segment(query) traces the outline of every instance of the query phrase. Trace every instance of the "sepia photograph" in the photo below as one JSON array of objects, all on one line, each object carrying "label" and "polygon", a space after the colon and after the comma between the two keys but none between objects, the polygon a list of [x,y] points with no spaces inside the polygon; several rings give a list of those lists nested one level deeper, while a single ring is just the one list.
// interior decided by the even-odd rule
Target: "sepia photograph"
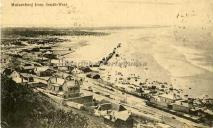
[{"label": "sepia photograph", "polygon": [[1,128],[209,128],[213,127],[213,0],[207,0],[15,0],[1,0],[1,63],[0,67],[1,75],[0,83],[1,87]]}]

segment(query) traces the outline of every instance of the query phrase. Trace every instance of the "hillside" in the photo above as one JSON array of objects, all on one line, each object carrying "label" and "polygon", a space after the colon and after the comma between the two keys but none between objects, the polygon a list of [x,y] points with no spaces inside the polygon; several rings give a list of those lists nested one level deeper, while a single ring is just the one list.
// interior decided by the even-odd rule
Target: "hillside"
[{"label": "hillside", "polygon": [[62,128],[62,126],[68,128],[82,128],[89,127],[88,122],[88,118],[84,116],[74,113],[73,111],[67,112],[58,109],[54,107],[54,105],[50,103],[50,99],[49,99],[45,96],[39,93],[34,93],[32,90],[18,84],[17,84],[10,79],[4,76],[1,76],[1,84],[2,88],[1,93],[1,98],[2,116],[2,122],[1,126],[4,128],[40,128],[47,127]]}]

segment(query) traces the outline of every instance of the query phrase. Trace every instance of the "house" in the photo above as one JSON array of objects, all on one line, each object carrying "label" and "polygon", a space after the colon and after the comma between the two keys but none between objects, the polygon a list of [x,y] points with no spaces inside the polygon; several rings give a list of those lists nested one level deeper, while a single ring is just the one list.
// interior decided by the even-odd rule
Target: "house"
[{"label": "house", "polygon": [[58,66],[58,68],[57,66],[58,70],[63,71],[70,71],[71,72],[74,68],[74,66],[64,65],[62,66]]},{"label": "house", "polygon": [[34,70],[35,74],[40,77],[45,77],[52,76],[55,72],[55,71],[48,68],[49,67],[43,66],[45,67],[36,67]]},{"label": "house", "polygon": [[9,78],[10,78],[17,83],[23,83],[23,79],[20,73],[12,69],[8,68],[4,70],[3,73],[5,75]]},{"label": "house", "polygon": [[104,102],[100,104],[99,104],[97,108],[97,110],[102,111],[110,110],[119,111],[123,111],[127,109],[123,106],[118,104],[107,102],[104,103]]},{"label": "house", "polygon": [[75,68],[70,72],[73,74],[79,74],[83,72],[77,68]]},{"label": "house", "polygon": [[54,77],[50,77],[48,80],[48,89],[52,91],[58,93],[56,92],[63,91],[62,88],[63,85],[65,81],[65,79],[57,77],[58,76],[52,76]]},{"label": "house", "polygon": [[57,55],[52,52],[54,51],[49,51],[51,50],[47,51],[44,53],[43,52],[43,57],[45,57],[51,59],[56,59],[57,57]]},{"label": "house", "polygon": [[204,120],[202,121],[207,124],[212,127],[213,127],[213,111],[208,109],[204,110],[205,117],[200,120]]},{"label": "house", "polygon": [[84,95],[72,98],[69,98],[68,100],[76,103],[83,104],[87,106],[94,105],[92,104],[93,102],[93,96],[92,95],[82,96]]},{"label": "house", "polygon": [[58,71],[60,72],[56,72],[54,75],[60,78],[67,79],[73,78],[72,77],[70,74],[62,72]]},{"label": "house", "polygon": [[129,111],[125,110],[126,111],[116,112],[116,111],[112,114],[112,118],[115,118],[111,121],[114,121],[114,126],[118,128],[132,128],[133,126],[133,119],[131,117],[131,113]]},{"label": "house", "polygon": [[92,73],[87,74],[86,76],[89,78],[96,79],[100,79],[100,75],[97,73],[92,72]]},{"label": "house", "polygon": [[50,61],[50,65],[56,68],[58,68],[60,66],[67,66],[67,64],[68,64],[66,60],[65,62],[63,58],[61,59],[51,59]]},{"label": "house", "polygon": [[60,72],[56,72],[54,75],[60,78],[62,78],[66,80],[73,80],[74,79],[80,83],[80,85],[83,84],[83,78],[79,77],[77,77],[73,78],[75,77],[67,73],[62,72],[58,71]]},{"label": "house", "polygon": [[204,112],[207,116],[211,117],[212,120],[213,118],[213,111],[209,109],[205,109],[207,110],[204,110]]},{"label": "house", "polygon": [[89,65],[91,67],[100,67],[101,62],[99,60],[99,62]]},{"label": "house", "polygon": [[23,81],[23,80],[19,72],[15,71],[13,71],[8,77],[10,78],[17,83],[22,83]]},{"label": "house", "polygon": [[95,109],[92,108],[94,104],[93,100],[93,96],[92,95],[82,96],[84,95],[80,95],[76,97],[72,97],[70,98],[64,99],[63,104],[68,105],[66,106],[72,107],[78,109],[83,109],[89,111],[93,113],[93,110]]},{"label": "house", "polygon": [[2,64],[1,68],[3,65],[6,65],[11,62],[11,59],[9,55],[4,55],[6,54],[0,53],[2,54],[1,57],[1,66]]},{"label": "house", "polygon": [[146,99],[150,99],[151,95],[150,97],[150,90],[144,89],[141,94],[141,98],[142,97]]},{"label": "house", "polygon": [[25,73],[33,73],[34,72],[34,68],[35,68],[33,64],[23,64],[25,65],[21,65],[20,68],[20,72]]},{"label": "house", "polygon": [[104,122],[115,127],[122,128],[132,128],[133,124],[133,119],[131,117],[131,113],[123,106],[119,104],[106,102],[107,103],[103,103],[98,105],[96,110],[95,111],[95,115],[99,116],[103,118],[104,118]]},{"label": "house", "polygon": [[206,100],[205,98],[205,103],[208,105],[213,105],[213,99],[211,98],[207,98]]},{"label": "house", "polygon": [[175,95],[170,93],[168,94],[164,94],[157,96],[150,96],[150,100],[149,98],[150,103],[157,107],[163,108],[167,108],[167,107],[171,108],[170,104],[174,103],[176,100],[177,100]]},{"label": "house", "polygon": [[20,73],[21,79],[22,77],[22,82],[33,82],[34,80],[33,76],[30,74],[24,73]]},{"label": "house", "polygon": [[43,44],[40,48],[41,51],[43,51],[49,50],[53,47],[51,47],[47,44]]},{"label": "house", "polygon": [[37,57],[37,60],[36,61],[40,63],[47,63],[49,59],[45,57],[41,56],[42,57]]},{"label": "house", "polygon": [[17,83],[22,83],[33,82],[34,80],[32,75],[30,74],[24,73],[20,73],[14,70],[10,69],[6,69],[3,73],[7,76],[9,77],[7,78],[10,78]]},{"label": "house", "polygon": [[34,81],[36,82],[45,84],[47,86],[48,81],[50,77],[34,77]]},{"label": "house", "polygon": [[171,103],[175,102],[176,99],[177,101],[176,95],[172,93],[168,93],[170,94],[165,94],[159,95],[160,101],[163,102],[170,104]]},{"label": "house", "polygon": [[157,96],[150,96],[149,102],[156,107],[165,108],[169,107],[168,106],[168,104],[164,102],[161,102],[160,98]]},{"label": "house", "polygon": [[61,65],[61,63],[60,59],[51,59],[50,62],[51,67],[52,66],[56,66]]},{"label": "house", "polygon": [[77,80],[71,79],[73,80],[69,80],[65,81],[62,87],[62,88],[64,92],[64,98],[75,97],[81,96],[80,95],[80,85]]},{"label": "house", "polygon": [[192,114],[198,117],[199,117],[199,121],[200,121],[209,125],[209,126],[213,126],[213,111],[205,108],[196,107],[190,110],[191,115]]},{"label": "house", "polygon": [[41,82],[34,82],[36,81],[27,83],[26,87],[27,86],[29,88],[35,88],[40,87],[38,88],[46,87],[48,85]]},{"label": "house", "polygon": [[28,52],[27,54],[23,54],[22,57],[26,59],[36,60],[38,56],[40,53],[41,52]]},{"label": "house", "polygon": [[88,67],[80,67],[79,69],[85,73],[91,72],[92,70]]},{"label": "house", "polygon": [[191,108],[192,108],[192,105],[187,102],[188,101],[179,100],[177,101],[176,102],[172,104],[172,109],[176,111],[187,113],[189,113]]},{"label": "house", "polygon": [[73,78],[74,79],[67,79],[61,78],[57,76],[52,76],[54,77],[50,77],[47,84],[48,84],[48,89],[52,92],[56,94],[60,94],[61,97],[67,98],[72,97],[76,97],[80,95],[80,85],[79,81]]}]

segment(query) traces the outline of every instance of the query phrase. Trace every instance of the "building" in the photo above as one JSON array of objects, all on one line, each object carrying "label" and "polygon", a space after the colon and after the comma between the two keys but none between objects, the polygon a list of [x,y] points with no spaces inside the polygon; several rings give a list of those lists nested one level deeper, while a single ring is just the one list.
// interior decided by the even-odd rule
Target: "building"
[{"label": "building", "polygon": [[91,72],[92,71],[88,66],[86,67],[80,67],[79,69],[85,73]]},{"label": "building", "polygon": [[75,97],[81,96],[80,95],[80,83],[76,80],[73,79],[65,81],[62,87],[64,92],[64,98]]},{"label": "building", "polygon": [[[0,54],[2,54],[1,57],[1,67],[4,68],[2,67],[7,67],[8,65],[11,61],[11,60],[10,56],[3,53]],[[1,71],[2,71],[2,70],[1,69]]]},{"label": "building", "polygon": [[48,58],[41,56],[42,57],[37,57],[37,60],[36,61],[43,64],[47,63],[49,60]]},{"label": "building", "polygon": [[179,100],[180,101],[176,101],[176,102],[172,104],[172,109],[179,112],[189,113],[191,108],[192,108],[192,104],[191,106],[187,101]]},{"label": "building", "polygon": [[17,83],[22,83],[23,81],[23,80],[19,72],[15,71],[12,72],[12,73],[7,76]]},{"label": "building", "polygon": [[199,117],[199,121],[200,121],[209,125],[209,126],[213,126],[213,111],[205,108],[200,108],[196,107],[190,110],[191,115],[192,114],[198,117]]},{"label": "building", "polygon": [[150,99],[151,95],[150,97],[150,90],[145,89],[147,90],[144,89],[141,94],[141,98],[142,97],[146,99]]},{"label": "building", "polygon": [[10,78],[17,83],[22,83],[33,82],[34,80],[32,75],[30,74],[24,73],[20,73],[12,69],[5,69],[3,72],[3,74],[7,76],[9,78]]},{"label": "building", "polygon": [[61,66],[63,65],[62,61],[59,59],[51,59],[50,61],[50,65],[54,67]]},{"label": "building", "polygon": [[151,104],[157,107],[164,108],[169,108],[167,107],[171,108],[171,104],[175,102],[177,100],[175,95],[170,93],[171,94],[164,94],[157,96],[150,96],[150,99],[149,100]]},{"label": "building", "polygon": [[72,77],[70,74],[62,72],[58,71],[60,72],[56,72],[54,75],[60,78],[67,79],[71,79]]},{"label": "building", "polygon": [[20,72],[25,73],[33,73],[34,72],[34,68],[35,68],[33,64],[23,64],[25,65],[21,65],[20,68]]},{"label": "building", "polygon": [[53,53],[54,52],[49,50],[47,51],[44,53],[43,52],[43,57],[45,57],[51,59],[56,59],[57,57],[57,55]]},{"label": "building", "polygon": [[90,72],[92,73],[88,73],[86,76],[89,78],[96,79],[100,79],[100,75],[98,73]]},{"label": "building", "polygon": [[161,102],[161,99],[157,96],[150,96],[149,102],[156,107],[165,108],[169,107],[167,106],[169,105],[165,102]]},{"label": "building", "polygon": [[60,66],[67,66],[68,64],[68,62],[63,59],[65,58],[61,58],[59,59],[50,59],[50,65],[56,68],[58,68]]},{"label": "building", "polygon": [[75,68],[70,72],[73,74],[79,74],[83,72],[77,68]]},{"label": "building", "polygon": [[55,72],[55,71],[48,68],[49,67],[43,66],[45,67],[36,67],[34,70],[35,74],[40,77],[45,77],[52,76]]},{"label": "building", "polygon": [[168,104],[176,102],[174,101],[177,100],[175,94],[168,93],[170,94],[165,94],[159,95],[160,101]]},{"label": "building", "polygon": [[75,97],[79,96],[80,94],[80,85],[79,81],[73,78],[71,79],[67,79],[61,78],[57,76],[54,76],[49,78],[47,84],[48,82],[48,89],[55,94],[56,94],[64,98]]},{"label": "building", "polygon": [[93,96],[91,95],[86,96],[80,95],[76,97],[71,97],[66,99],[65,98],[63,103],[68,106],[78,109],[82,109],[93,112],[93,110],[91,106],[92,106],[94,105],[93,100]]},{"label": "building", "polygon": [[102,117],[104,120],[104,122],[115,127],[120,128],[132,128],[133,126],[133,120],[131,116],[131,112],[130,112],[123,106],[119,104],[107,102],[106,103],[98,104],[97,109],[95,109],[95,115],[98,116]]},{"label": "building", "polygon": [[40,87],[38,88],[47,87],[47,84],[41,83],[42,82],[37,82],[33,81],[35,82],[30,82],[25,85],[29,88],[35,88]]},{"label": "building", "polygon": [[59,69],[57,70],[70,72],[74,69],[74,66],[64,65],[62,66],[58,66],[57,68]]},{"label": "building", "polygon": [[32,75],[30,74],[24,73],[20,73],[20,75],[22,79],[22,83],[25,82],[26,83],[35,81],[34,80],[34,79]]},{"label": "building", "polygon": [[207,98],[206,100],[205,98],[205,103],[208,105],[213,105],[213,99],[211,98]]},{"label": "building", "polygon": [[62,88],[63,85],[65,81],[65,79],[57,77],[58,76],[54,76],[49,78],[47,84],[48,82],[48,89],[52,91],[53,92],[57,93],[61,91],[63,91]]}]

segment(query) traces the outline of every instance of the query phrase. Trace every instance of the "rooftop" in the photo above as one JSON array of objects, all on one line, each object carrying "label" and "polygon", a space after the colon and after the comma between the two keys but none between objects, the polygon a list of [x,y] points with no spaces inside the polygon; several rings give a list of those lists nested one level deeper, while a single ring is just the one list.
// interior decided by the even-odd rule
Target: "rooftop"
[{"label": "rooftop", "polygon": [[55,76],[62,78],[67,78],[65,77],[72,76],[70,74],[62,72],[58,72],[54,74],[56,75]]},{"label": "rooftop", "polygon": [[175,100],[176,98],[175,94],[171,93],[167,94],[165,93],[158,96],[161,97]]},{"label": "rooftop", "polygon": [[186,107],[189,107],[189,103],[187,101],[179,100],[174,103],[174,104]]},{"label": "rooftop", "polygon": [[123,111],[117,112],[115,111],[114,113],[114,117],[117,119],[124,120],[122,121],[127,121],[130,116],[131,113],[127,111]]},{"label": "rooftop", "polygon": [[21,76],[26,78],[33,77],[31,74],[25,73],[20,73]]},{"label": "rooftop", "polygon": [[63,83],[66,81],[64,79],[56,77],[52,77],[50,78],[49,79],[50,83],[54,84],[63,85]]},{"label": "rooftop", "polygon": [[35,71],[40,72],[45,71],[50,68],[46,67],[48,66],[44,66],[42,67],[37,67],[36,66]]},{"label": "rooftop", "polygon": [[122,111],[126,110],[127,109],[122,106],[123,105],[112,103],[102,103],[104,104],[100,104],[99,107],[100,110],[110,110],[119,111],[117,112]]},{"label": "rooftop", "polygon": [[62,62],[58,59],[51,59],[51,63],[56,64],[60,63]]},{"label": "rooftop", "polygon": [[72,88],[77,87],[75,88],[80,87],[78,83],[77,85],[75,82],[75,80],[68,80],[70,81],[65,81],[64,85],[65,84],[66,84],[68,88]]}]

